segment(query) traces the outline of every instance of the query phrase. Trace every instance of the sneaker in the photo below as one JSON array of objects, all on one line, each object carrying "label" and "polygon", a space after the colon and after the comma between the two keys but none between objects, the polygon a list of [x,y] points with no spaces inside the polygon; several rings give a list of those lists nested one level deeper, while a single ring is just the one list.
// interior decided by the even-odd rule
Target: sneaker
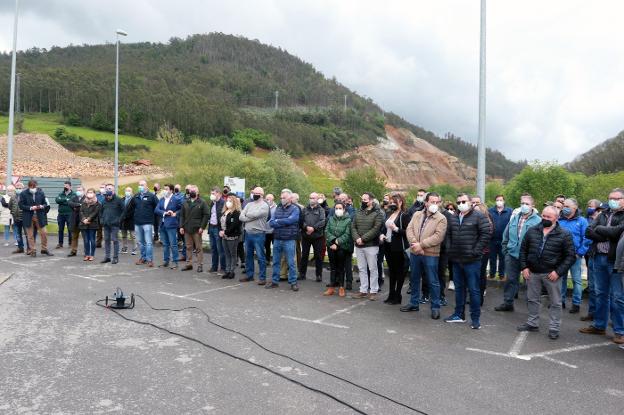
[{"label": "sneaker", "polygon": [[436,320],[440,319],[440,311],[436,309],[431,311],[431,318],[435,320]]},{"label": "sneaker", "polygon": [[196,272],[198,273],[202,273],[203,271],[203,265],[201,264],[199,265],[198,266]]},{"label": "sneaker", "polygon": [[123,247],[121,250],[122,255],[123,254],[127,254],[128,253],[128,249],[127,247]]},{"label": "sneaker", "polygon": [[131,255],[135,256],[136,255],[136,251],[134,248],[131,252]]},{"label": "sneaker", "polygon": [[538,332],[539,330],[539,328],[535,326],[530,325],[527,323],[525,323],[517,327],[517,331],[524,332],[522,331],[533,332]]},{"label": "sneaker", "polygon": [[377,294],[375,293],[370,293],[368,296],[368,300],[371,301],[376,301],[377,299]]},{"label": "sneaker", "polygon": [[454,291],[455,290],[455,286],[453,281],[450,281],[448,286],[448,290]]},{"label": "sneaker", "polygon": [[296,292],[299,291],[299,287],[298,284],[294,283],[296,284],[292,284],[291,286],[291,290]]},{"label": "sneaker", "polygon": [[560,332],[551,330],[550,332],[549,330],[549,336],[548,334],[549,339],[554,340],[558,339],[559,337],[559,333]]},{"label": "sneaker", "polygon": [[623,343],[624,345],[624,335],[615,334],[613,340],[614,343],[622,345]]},{"label": "sneaker", "polygon": [[366,293],[358,292],[356,293],[351,295],[351,298],[356,299],[362,299],[367,297],[369,295]]},{"label": "sneaker", "polygon": [[164,262],[157,267],[161,268],[165,268],[169,267],[169,262]]},{"label": "sneaker", "polygon": [[272,282],[271,283],[267,283],[265,286],[265,289],[272,289],[279,288],[279,284]]},{"label": "sneaker", "polygon": [[170,266],[170,269],[175,270],[173,269],[178,269],[178,263],[176,262],[174,262],[173,265]]},{"label": "sneaker", "polygon": [[607,330],[603,329],[599,329],[593,326],[589,326],[584,328],[579,329],[579,332],[585,334],[605,335]]},{"label": "sneaker", "polygon": [[400,308],[400,311],[403,312],[408,312],[419,311],[419,306],[415,306],[411,304],[408,304]]},{"label": "sneaker", "polygon": [[478,320],[471,322],[471,329],[478,330],[481,328],[480,321]]},{"label": "sneaker", "polygon": [[345,288],[343,287],[339,287],[338,293],[339,297],[345,297],[346,295]]},{"label": "sneaker", "polygon": [[421,304],[425,304],[429,302],[429,297],[422,296],[419,302]]},{"label": "sneaker", "polygon": [[[56,249],[62,249],[63,247],[63,245],[61,244],[57,244],[55,248]],[[7,246],[8,246],[8,242],[7,244],[4,245]]]},{"label": "sneaker", "polygon": [[448,302],[446,298],[444,297],[445,298],[441,298],[440,303],[441,306],[448,306]]},{"label": "sneaker", "polygon": [[513,304],[508,304],[504,303],[500,305],[495,307],[494,309],[495,311],[508,312],[512,312],[514,311],[514,307]]},{"label": "sneaker", "polygon": [[324,291],[323,296],[331,296],[335,294],[335,289],[332,287],[329,288]]},{"label": "sneaker", "polygon": [[466,321],[463,318],[455,314],[452,315],[445,319],[445,322],[450,323],[463,323]]}]

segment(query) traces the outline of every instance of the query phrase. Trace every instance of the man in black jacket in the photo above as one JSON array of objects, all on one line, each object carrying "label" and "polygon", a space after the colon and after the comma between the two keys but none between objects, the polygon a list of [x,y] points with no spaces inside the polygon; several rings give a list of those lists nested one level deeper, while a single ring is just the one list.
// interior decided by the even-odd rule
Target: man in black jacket
[{"label": "man in black jacket", "polygon": [[78,244],[80,235],[80,230],[79,226],[80,222],[80,209],[83,202],[85,198],[85,192],[83,186],[78,186],[76,192],[74,192],[74,196],[68,201],[68,205],[72,210],[69,226],[71,227],[72,240],[71,238],[71,252],[66,256],[72,257],[77,255]]},{"label": "man in black jacket", "polygon": [[561,288],[562,281],[561,276],[566,275],[572,265],[576,260],[576,253],[571,234],[557,223],[559,216],[558,210],[550,205],[543,209],[541,224],[529,228],[522,242],[519,259],[523,277],[527,282],[528,312],[528,318],[527,322],[518,327],[518,331],[538,331],[542,286],[546,288],[550,301],[550,311],[549,338],[554,340],[559,337],[562,305]]},{"label": "man in black jacket", "polygon": [[448,225],[449,247],[449,259],[453,264],[453,278],[455,289],[456,304],[454,314],[444,320],[450,323],[461,323],[465,322],[464,312],[466,287],[468,288],[470,299],[471,328],[480,330],[480,306],[481,302],[480,279],[481,260],[484,248],[488,246],[491,235],[490,223],[485,216],[472,207],[470,195],[461,192],[457,197],[458,215],[453,215]]},{"label": "man in black jacket", "polygon": [[324,230],[326,222],[325,210],[318,202],[319,195],[315,192],[310,194],[309,204],[302,211],[303,224],[301,228],[302,238],[302,257],[299,272],[299,279],[305,279],[309,259],[310,247],[313,247],[315,263],[316,281],[319,282],[322,280],[322,260],[323,250]]},{"label": "man in black jacket", "polygon": [[29,250],[28,254],[35,258],[36,254],[36,249],[34,237],[35,230],[40,234],[41,240],[41,254],[49,256],[54,256],[48,251],[47,244],[47,233],[45,228],[47,225],[47,214],[50,208],[48,201],[42,189],[37,186],[37,181],[31,179],[28,183],[28,189],[20,194],[19,203],[19,207],[22,211],[23,226],[27,229],[27,233]]},{"label": "man in black jacket", "polygon": [[111,240],[113,245],[112,263],[117,265],[119,254],[119,245],[118,236],[120,225],[120,220],[124,212],[124,202],[114,193],[112,184],[107,184],[105,194],[100,213],[100,221],[102,224],[104,234],[105,258],[100,263],[106,263],[111,262]]}]

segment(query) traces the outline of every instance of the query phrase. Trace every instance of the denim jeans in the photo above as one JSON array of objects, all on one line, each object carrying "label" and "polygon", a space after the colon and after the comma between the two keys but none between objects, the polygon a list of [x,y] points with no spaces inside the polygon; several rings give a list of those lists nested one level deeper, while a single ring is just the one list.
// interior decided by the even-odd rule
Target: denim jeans
[{"label": "denim jeans", "polygon": [[148,262],[153,262],[153,224],[146,224],[142,225],[135,225],[135,233],[140,250],[141,259]]},{"label": "denim jeans", "polygon": [[64,242],[64,229],[67,224],[68,244],[69,245],[71,244],[72,236],[71,226],[70,223],[71,215],[63,215],[59,214],[57,217],[58,231],[58,244],[62,246],[64,245],[63,240]]},{"label": "denim jeans", "polygon": [[[580,305],[582,298],[582,288],[581,273],[582,257],[577,257],[576,261],[571,267],[569,273],[571,274],[573,282],[573,290],[572,303],[575,305]],[[567,295],[567,281],[568,275],[567,273],[561,277],[562,282],[561,291],[561,299],[563,304],[565,304]]]},{"label": "denim jeans", "polygon": [[266,268],[265,245],[265,233],[246,233],[244,242],[246,258],[245,263],[245,271],[248,278],[253,279],[255,270],[254,262],[254,251],[258,260],[259,274],[258,280],[262,281],[266,281]]},{"label": "denim jeans", "polygon": [[431,310],[440,310],[440,287],[438,275],[438,265],[439,257],[435,256],[427,256],[410,254],[410,281],[412,289],[410,300],[410,305],[418,307],[421,296],[421,278],[425,275],[429,290]]},{"label": "denim jeans", "polygon": [[96,229],[81,229],[81,233],[83,234],[83,240],[85,251],[85,256],[94,256],[96,245]]},{"label": "denim jeans", "polygon": [[11,233],[11,229],[10,225],[6,224],[8,225],[4,225],[4,241],[8,243],[10,239]]},{"label": "denim jeans", "polygon": [[[280,280],[281,257],[284,255],[288,265],[288,283],[292,285],[297,283],[297,271],[295,265],[295,256],[296,252],[295,247],[296,240],[283,240],[275,239],[273,242],[273,270],[272,279],[273,283],[278,284]],[[246,234],[246,238],[248,238],[250,234]]]},{"label": "denim jeans", "polygon": [[104,237],[105,253],[105,258],[110,259],[111,257],[111,240],[113,245],[113,258],[118,258],[119,254],[119,241],[118,239],[119,227],[115,226],[103,226]]},{"label": "denim jeans", "polygon": [[16,221],[18,222],[14,222],[13,227],[14,238],[17,243],[17,245],[19,249],[23,249],[24,248],[23,227],[23,222],[21,221]]},{"label": "denim jeans", "polygon": [[453,263],[453,279],[455,287],[455,297],[456,299],[455,314],[461,317],[464,313],[466,296],[466,288],[467,286],[470,298],[470,314],[473,322],[478,322],[480,318],[480,305],[481,301],[480,288],[480,276],[481,260],[468,263]]},{"label": "denim jeans", "polygon": [[502,241],[490,241],[489,267],[489,273],[490,277],[494,277],[498,269],[499,276],[505,276],[506,259],[502,252]]},{"label": "denim jeans", "polygon": [[225,258],[225,254],[223,246],[222,239],[219,235],[219,230],[218,226],[209,225],[209,236],[211,251],[212,260],[211,271],[217,271],[219,270],[224,271],[226,266]]},{"label": "denim jeans", "polygon": [[520,266],[520,260],[510,255],[506,255],[505,262],[506,260],[506,280],[504,286],[504,303],[508,305],[513,305],[515,297],[519,290]]},{"label": "denim jeans", "polygon": [[594,269],[594,286],[596,298],[596,310],[594,314],[593,327],[600,329],[606,329],[609,318],[609,312],[613,326],[613,330],[615,334],[624,335],[624,324],[622,310],[617,304],[621,304],[621,298],[623,294],[622,279],[620,274],[613,271],[614,263],[609,261],[607,255],[599,254],[594,257],[593,271]]},{"label": "denim jeans", "polygon": [[595,312],[596,305],[596,301],[594,283],[593,258],[588,258],[587,264],[588,276],[587,280],[588,282],[588,314],[593,315]]},{"label": "denim jeans", "polygon": [[178,262],[178,256],[177,233],[177,228],[166,228],[161,223],[160,230],[160,240],[163,244],[163,248],[164,262],[167,263],[171,260],[177,264]]}]

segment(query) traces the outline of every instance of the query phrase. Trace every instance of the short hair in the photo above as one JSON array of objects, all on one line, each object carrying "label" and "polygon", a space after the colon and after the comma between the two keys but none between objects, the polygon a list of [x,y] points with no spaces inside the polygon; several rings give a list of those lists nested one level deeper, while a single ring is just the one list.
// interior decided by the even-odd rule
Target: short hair
[{"label": "short hair", "polygon": [[615,188],[609,193],[619,193],[624,196],[624,189],[617,187],[619,188]]},{"label": "short hair", "polygon": [[37,182],[36,180],[32,179],[28,181],[28,187],[32,186],[31,185],[36,187],[38,183]]},{"label": "short hair", "polygon": [[221,188],[217,186],[213,186],[211,190],[211,191],[215,192],[222,193],[222,189]]},{"label": "short hair", "polygon": [[64,184],[67,184],[71,186],[71,181],[70,180],[66,180],[65,182],[64,180]]},{"label": "short hair", "polygon": [[572,198],[567,198],[564,202],[564,203],[567,202],[571,202],[577,209],[578,207],[578,203],[576,199]]},{"label": "short hair", "polygon": [[523,198],[527,198],[530,199],[532,204],[534,204],[534,199],[531,195],[527,193],[523,193],[520,198],[521,201]]},{"label": "short hair", "polygon": [[425,198],[425,202],[428,202],[431,196],[432,197],[438,197],[441,201],[441,196],[436,192],[428,192]]},{"label": "short hair", "polygon": [[334,205],[334,211],[339,204],[343,209],[344,211],[345,206],[343,202],[336,202]]},{"label": "short hair", "polygon": [[592,199],[588,201],[588,204],[592,205],[596,205],[594,206],[599,207],[601,205],[601,201],[597,199]]},{"label": "short hair", "polygon": [[427,190],[422,188],[421,188],[417,190],[417,194],[418,193],[422,192],[427,193]]},{"label": "short hair", "polygon": [[282,188],[281,194],[286,193],[290,194],[291,196],[293,193],[290,189],[286,188],[284,188],[283,190]]},{"label": "short hair", "polygon": [[500,197],[501,198],[505,199],[504,195],[503,194],[499,194],[495,196],[495,200]]},{"label": "short hair", "polygon": [[374,194],[370,192],[364,192],[363,195],[367,195],[371,200],[374,200],[375,198]]},{"label": "short hair", "polygon": [[463,192],[459,192],[461,193],[458,193],[456,197],[458,198],[461,197],[465,196],[469,199],[471,199],[471,198],[470,194]]},{"label": "short hair", "polygon": [[562,194],[559,194],[555,196],[555,199],[562,198],[564,198],[565,200],[566,196]]},{"label": "short hair", "polygon": [[162,187],[167,187],[171,190],[172,189],[174,189],[174,185],[172,184],[166,184]]},{"label": "short hair", "polygon": [[542,213],[548,210],[549,211],[553,211],[551,212],[555,214],[555,216],[557,216],[559,215],[559,212],[555,207],[551,206],[546,206],[542,211]]}]

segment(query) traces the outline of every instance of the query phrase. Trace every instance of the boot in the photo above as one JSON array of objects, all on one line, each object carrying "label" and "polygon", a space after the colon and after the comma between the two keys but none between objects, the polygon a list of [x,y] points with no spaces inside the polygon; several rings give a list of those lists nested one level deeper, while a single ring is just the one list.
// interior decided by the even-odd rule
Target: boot
[{"label": "boot", "polygon": [[11,253],[13,254],[24,253],[24,249],[22,248],[17,248],[16,250]]},{"label": "boot", "polygon": [[570,314],[574,314],[579,313],[580,309],[580,306],[578,305],[573,304],[570,310],[569,311]]},{"label": "boot", "polygon": [[330,296],[334,295],[335,291],[336,290],[332,287],[330,287],[322,294],[325,296]]}]

